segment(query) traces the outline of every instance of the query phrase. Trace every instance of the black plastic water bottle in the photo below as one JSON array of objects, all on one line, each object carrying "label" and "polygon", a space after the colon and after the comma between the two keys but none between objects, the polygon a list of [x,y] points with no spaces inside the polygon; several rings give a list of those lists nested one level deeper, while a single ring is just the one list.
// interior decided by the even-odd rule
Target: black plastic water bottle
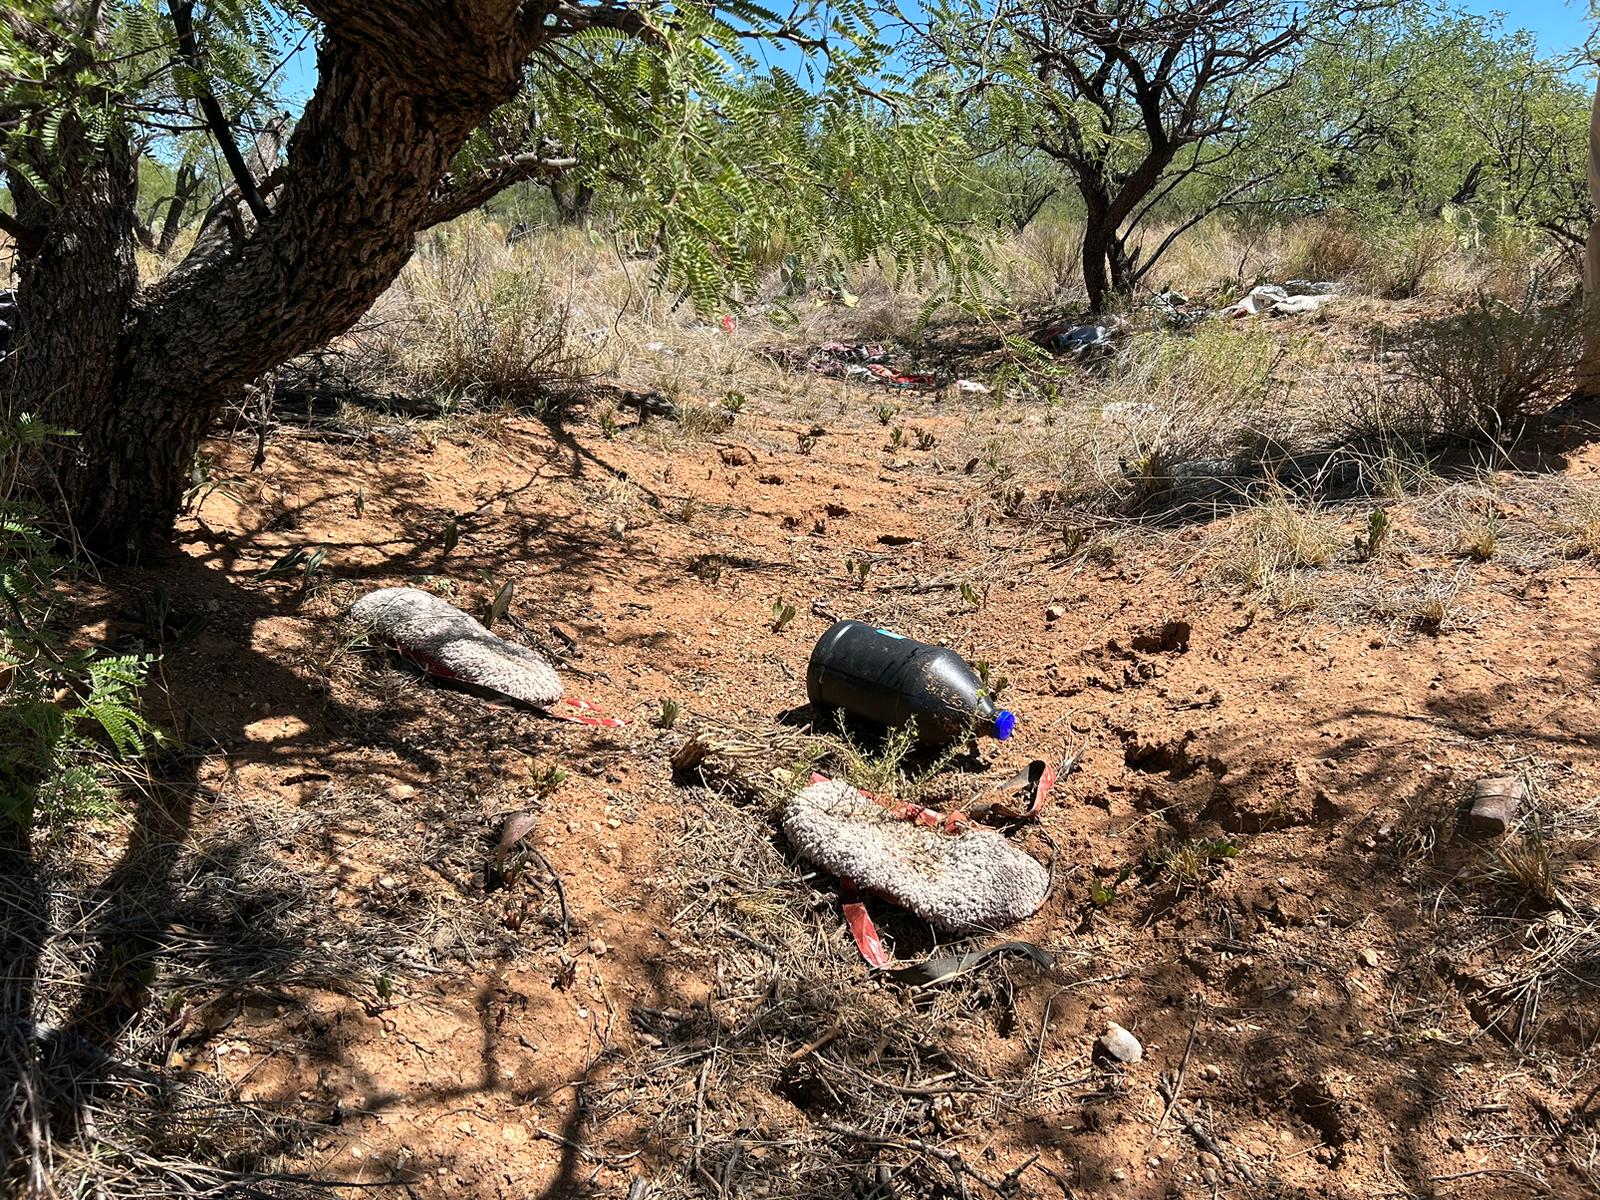
[{"label": "black plastic water bottle", "polygon": [[921,642],[855,620],[838,621],[824,633],[811,654],[807,676],[807,694],[815,709],[841,708],[864,720],[895,729],[915,719],[919,746],[946,745],[970,733],[1008,739],[1015,728],[1015,714],[997,709],[991,698],[983,694],[980,677],[960,655],[950,649]]}]

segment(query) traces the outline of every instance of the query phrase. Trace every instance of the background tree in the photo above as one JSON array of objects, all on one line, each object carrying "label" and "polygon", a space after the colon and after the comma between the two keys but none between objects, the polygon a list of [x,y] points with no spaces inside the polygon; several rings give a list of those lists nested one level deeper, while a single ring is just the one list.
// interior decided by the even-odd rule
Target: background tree
[{"label": "background tree", "polygon": [[[153,0],[24,0],[0,14],[0,164],[17,206],[2,224],[18,243],[20,328],[0,381],[10,411],[30,411],[77,436],[47,459],[48,488],[86,547],[120,557],[168,535],[197,446],[223,407],[268,370],[350,328],[402,269],[419,230],[472,208],[504,186],[561,172],[626,181],[624,227],[659,244],[658,280],[704,304],[754,283],[745,251],[759,240],[784,235],[802,249],[862,256],[891,248],[907,260],[962,266],[961,246],[938,230],[921,185],[959,144],[883,88],[866,100],[856,82],[879,62],[865,6],[832,8],[823,24],[808,9],[783,17],[752,3],[574,3],[567,0],[313,0],[285,15],[253,0],[158,4]],[[143,139],[172,127],[206,129],[228,166],[237,217],[154,285],[142,285],[132,259],[138,233],[137,158]],[[235,128],[246,110],[260,124],[272,108],[267,46],[280,46],[285,18],[316,34],[318,83],[281,156],[249,148]],[[762,90],[746,85],[755,66],[742,47],[753,37],[786,39],[815,54],[822,46],[808,29],[829,31],[825,74],[816,93],[779,74]],[[888,169],[909,184],[889,191],[861,185]]]},{"label": "background tree", "polygon": [[[1390,6],[1393,0],[972,0],[940,9],[923,31],[919,61],[956,79],[960,95],[990,106],[995,127],[1010,129],[1018,145],[1037,150],[1064,165],[1084,206],[1083,270],[1090,306],[1101,311],[1114,294],[1130,291],[1177,236],[1214,209],[1259,187],[1264,179],[1232,170],[1252,141],[1252,112],[1295,84],[1303,49],[1315,40],[1336,39],[1357,16]],[[1139,253],[1132,236],[1187,179],[1226,180],[1199,212],[1192,212],[1150,253]],[[1313,140],[1326,130],[1309,128],[1297,132]]]}]

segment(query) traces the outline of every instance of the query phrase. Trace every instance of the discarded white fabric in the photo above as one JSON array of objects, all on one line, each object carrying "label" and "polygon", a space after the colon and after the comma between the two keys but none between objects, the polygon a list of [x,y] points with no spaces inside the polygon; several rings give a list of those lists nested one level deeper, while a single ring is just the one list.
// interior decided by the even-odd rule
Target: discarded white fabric
[{"label": "discarded white fabric", "polygon": [[[1303,315],[1317,311],[1326,304],[1338,298],[1341,290],[1340,285],[1329,283],[1309,283],[1305,281],[1292,281],[1287,285],[1261,285],[1254,288],[1244,297],[1223,311],[1224,316],[1235,318],[1271,313],[1282,316]],[[1330,289],[1322,291],[1303,290],[1312,288]]]},{"label": "discarded white fabric", "polygon": [[993,831],[969,827],[952,835],[900,817],[841,780],[814,783],[797,794],[786,806],[781,820],[788,840],[799,855],[832,874],[852,879],[859,888],[881,895],[945,930],[962,933],[998,930],[1029,917],[1045,902],[1050,876],[1040,863]]},{"label": "discarded white fabric", "polygon": [[549,663],[534,651],[496,636],[474,618],[435,595],[413,588],[384,588],[359,599],[351,609],[351,617],[431,673],[482,687],[542,708],[555,703],[564,694],[561,680]]}]

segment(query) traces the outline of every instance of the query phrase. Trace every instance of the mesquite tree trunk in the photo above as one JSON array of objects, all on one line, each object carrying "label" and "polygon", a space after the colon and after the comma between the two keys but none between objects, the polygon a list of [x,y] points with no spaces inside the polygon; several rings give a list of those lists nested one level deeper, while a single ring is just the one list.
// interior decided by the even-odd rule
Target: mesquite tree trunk
[{"label": "mesquite tree trunk", "polygon": [[134,168],[125,140],[94,147],[63,134],[53,159],[51,201],[17,185],[18,220],[42,232],[39,250],[23,257],[18,288],[19,330],[1,382],[13,411],[30,412],[76,436],[60,441],[45,465],[44,495],[58,497],[75,536],[92,551],[122,559],[169,538],[198,445],[224,406],[264,373],[351,327],[398,274],[411,255],[416,231],[455,211],[439,194],[453,157],[473,129],[513,94],[530,41],[514,3],[482,0],[446,5],[319,0],[310,5],[328,29],[319,52],[319,83],[288,148],[286,168],[268,220],[223,252],[196,256],[141,294],[133,264],[135,213]]},{"label": "mesquite tree trunk", "polygon": [[[1596,218],[1589,231],[1586,244],[1583,278],[1585,309],[1584,339],[1577,384],[1579,394],[1589,397],[1600,397],[1600,217]],[[1592,112],[1589,134],[1588,179],[1591,199],[1600,213],[1600,90],[1597,90]]]}]

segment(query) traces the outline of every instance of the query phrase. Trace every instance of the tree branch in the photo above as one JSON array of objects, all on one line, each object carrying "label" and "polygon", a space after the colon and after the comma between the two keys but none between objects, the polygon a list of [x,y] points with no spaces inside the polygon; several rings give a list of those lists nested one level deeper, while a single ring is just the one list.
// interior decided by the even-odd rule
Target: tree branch
[{"label": "tree branch", "polygon": [[249,170],[221,106],[204,77],[193,25],[193,0],[169,0],[169,9],[177,34],[179,51],[185,62],[199,77],[198,98],[203,114],[245,202],[259,226],[267,222],[270,212]]},{"label": "tree branch", "polygon": [[10,236],[22,253],[33,254],[43,245],[43,235],[38,231],[24,224],[0,209],[0,231]]},{"label": "tree branch", "polygon": [[511,185],[528,180],[557,178],[576,168],[580,161],[574,157],[545,157],[536,153],[522,153],[493,159],[459,181],[448,176],[441,182],[424,216],[422,228],[427,228],[453,219],[477,208]]}]

